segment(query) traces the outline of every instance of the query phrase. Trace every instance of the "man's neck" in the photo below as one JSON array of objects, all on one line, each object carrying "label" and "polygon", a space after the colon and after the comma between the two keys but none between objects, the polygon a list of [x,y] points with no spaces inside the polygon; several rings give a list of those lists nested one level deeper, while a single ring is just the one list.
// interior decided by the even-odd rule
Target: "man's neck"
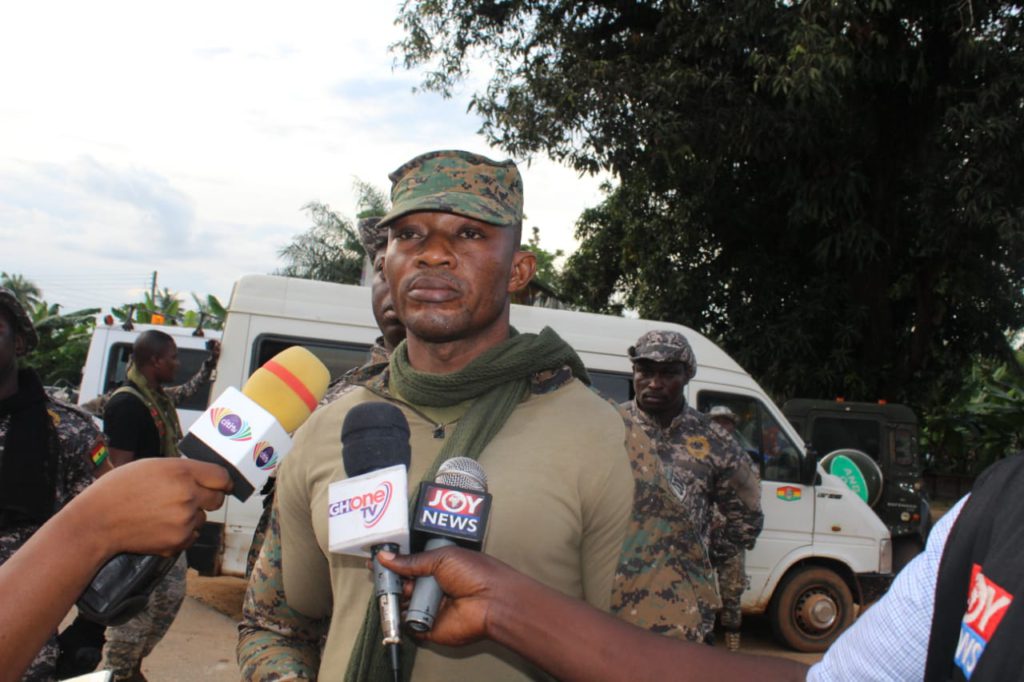
[{"label": "man's neck", "polygon": [[153,390],[160,390],[160,385],[155,376],[155,370],[151,369],[142,369],[139,373],[145,378],[148,386]]},{"label": "man's neck", "polygon": [[508,339],[510,330],[508,323],[501,325],[496,325],[479,335],[466,339],[437,343],[418,338],[410,331],[407,336],[407,343],[409,362],[413,369],[421,372],[435,374],[449,374],[461,370],[482,354]]}]

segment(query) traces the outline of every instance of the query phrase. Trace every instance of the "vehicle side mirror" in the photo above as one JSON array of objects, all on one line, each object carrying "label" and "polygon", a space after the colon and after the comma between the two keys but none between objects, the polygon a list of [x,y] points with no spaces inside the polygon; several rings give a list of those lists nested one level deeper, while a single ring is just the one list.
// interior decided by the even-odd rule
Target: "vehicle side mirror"
[{"label": "vehicle side mirror", "polygon": [[804,456],[801,460],[801,466],[800,479],[802,484],[807,485],[813,485],[816,483],[817,471],[817,462],[818,460],[817,453],[814,448],[809,446]]}]

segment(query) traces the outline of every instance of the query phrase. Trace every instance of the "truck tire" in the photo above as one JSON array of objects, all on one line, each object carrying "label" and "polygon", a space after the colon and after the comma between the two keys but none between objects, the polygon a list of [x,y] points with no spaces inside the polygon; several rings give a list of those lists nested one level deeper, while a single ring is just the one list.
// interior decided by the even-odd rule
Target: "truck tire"
[{"label": "truck tire", "polygon": [[854,605],[852,593],[845,581],[833,570],[819,566],[807,566],[796,569],[784,578],[772,599],[769,609],[770,620],[775,637],[784,645],[801,652],[822,652],[852,623],[854,616]]}]

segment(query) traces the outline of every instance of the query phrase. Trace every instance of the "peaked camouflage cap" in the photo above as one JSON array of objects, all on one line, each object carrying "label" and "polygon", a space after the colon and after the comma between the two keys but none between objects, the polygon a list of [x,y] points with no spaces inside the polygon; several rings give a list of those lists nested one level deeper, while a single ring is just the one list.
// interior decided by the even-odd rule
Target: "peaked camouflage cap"
[{"label": "peaked camouflage cap", "polygon": [[400,217],[414,212],[429,211],[452,213],[498,226],[512,226],[521,222],[523,215],[523,189],[522,180],[515,163],[509,160],[499,162],[477,154],[456,150],[443,150],[425,153],[414,158],[389,175],[393,183],[391,192],[392,208],[381,221],[381,226],[387,226]]},{"label": "peaked camouflage cap", "polygon": [[628,349],[628,355],[633,361],[642,360],[647,360],[655,362],[681,362],[684,366],[687,382],[696,374],[696,360],[692,349],[685,336],[678,332],[667,330],[652,330],[642,335],[635,344]]},{"label": "peaked camouflage cap", "polygon": [[357,227],[361,243],[367,255],[371,261],[375,260],[377,252],[386,248],[388,240],[388,231],[387,226],[381,224],[382,216],[374,216],[358,220]]},{"label": "peaked camouflage cap", "polygon": [[25,343],[24,354],[35,348],[38,343],[38,335],[28,314],[13,292],[6,288],[0,288],[0,309],[8,310],[14,324],[14,331],[23,338]]}]

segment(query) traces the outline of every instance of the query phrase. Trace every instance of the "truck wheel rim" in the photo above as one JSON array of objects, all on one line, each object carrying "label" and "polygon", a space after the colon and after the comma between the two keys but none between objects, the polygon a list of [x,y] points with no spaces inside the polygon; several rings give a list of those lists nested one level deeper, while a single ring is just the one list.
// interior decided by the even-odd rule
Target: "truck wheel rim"
[{"label": "truck wheel rim", "polygon": [[802,630],[816,634],[832,628],[838,619],[838,608],[836,602],[826,593],[818,591],[813,591],[805,594],[797,605],[796,614]]}]

